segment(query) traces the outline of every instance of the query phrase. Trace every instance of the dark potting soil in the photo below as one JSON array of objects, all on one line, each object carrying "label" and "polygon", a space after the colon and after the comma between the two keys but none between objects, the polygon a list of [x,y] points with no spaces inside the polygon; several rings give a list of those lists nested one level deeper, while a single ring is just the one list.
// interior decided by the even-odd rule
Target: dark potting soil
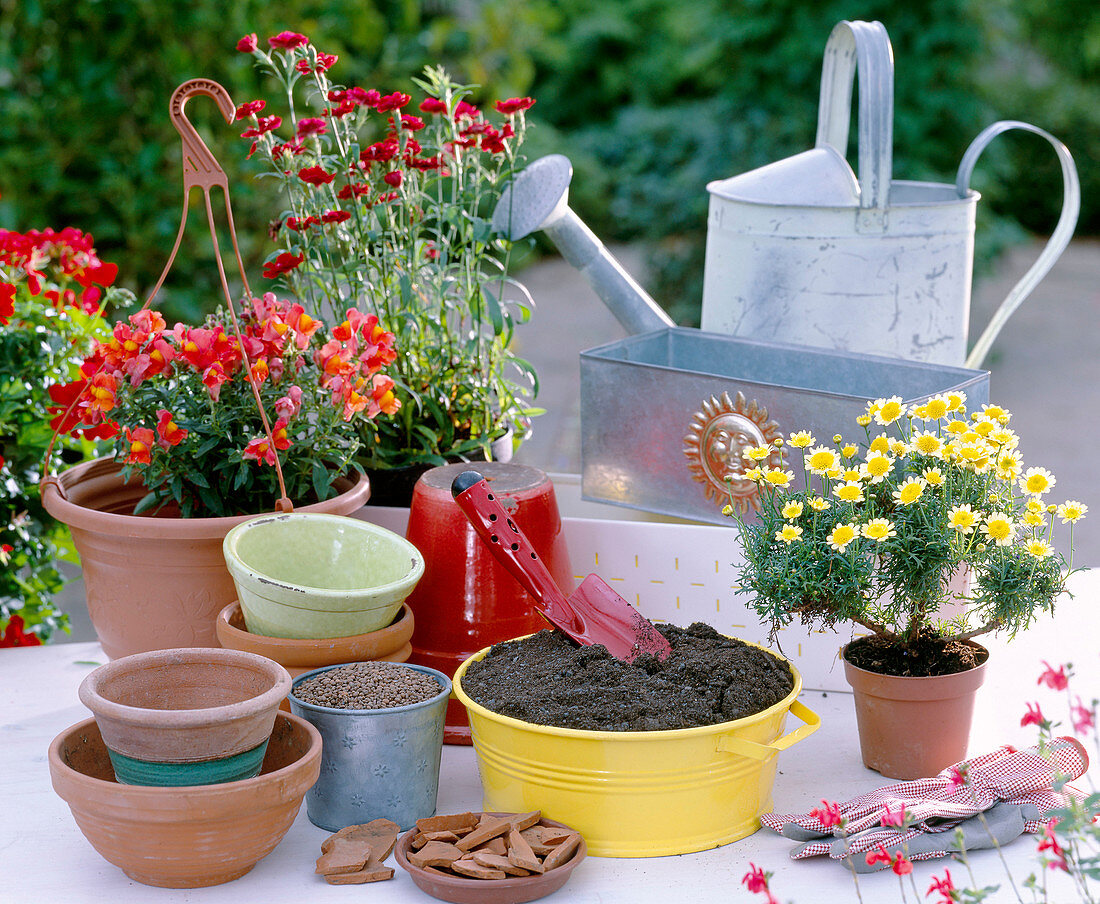
[{"label": "dark potting soil", "polygon": [[707,624],[696,623],[685,629],[666,624],[657,628],[668,639],[673,650],[663,662],[645,654],[629,664],[612,657],[602,645],[580,646],[559,631],[544,630],[525,639],[495,644],[481,661],[471,663],[460,683],[469,697],[493,712],[536,724],[586,730],[639,731],[679,729],[715,724],[752,715],[784,699],[793,689],[793,679],[788,663],[760,649],[720,634]]},{"label": "dark potting soil", "polygon": [[874,635],[857,639],[846,646],[845,657],[852,665],[865,670],[887,675],[907,677],[931,677],[967,671],[976,667],[989,657],[984,649],[958,641],[946,641],[925,633],[914,642],[906,645],[899,644],[896,638]]}]

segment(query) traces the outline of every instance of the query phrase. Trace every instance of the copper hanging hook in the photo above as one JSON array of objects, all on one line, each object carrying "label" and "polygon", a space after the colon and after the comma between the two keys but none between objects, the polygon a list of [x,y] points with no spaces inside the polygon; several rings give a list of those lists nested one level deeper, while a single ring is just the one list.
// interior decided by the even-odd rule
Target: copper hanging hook
[{"label": "copper hanging hook", "polygon": [[185,196],[193,185],[207,190],[214,186],[220,186],[223,190],[228,191],[228,181],[224,171],[186,116],[185,107],[188,100],[197,95],[204,95],[214,99],[227,123],[232,125],[236,117],[236,108],[227,90],[220,84],[208,79],[192,79],[180,85],[172,94],[169,107],[171,121],[181,137]]}]

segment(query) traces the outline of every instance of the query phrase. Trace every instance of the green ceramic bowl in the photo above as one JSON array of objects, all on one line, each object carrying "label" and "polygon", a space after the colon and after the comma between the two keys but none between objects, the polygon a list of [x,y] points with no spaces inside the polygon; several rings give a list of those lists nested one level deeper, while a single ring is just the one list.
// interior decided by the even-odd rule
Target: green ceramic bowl
[{"label": "green ceramic bowl", "polygon": [[225,559],[238,591],[238,597],[249,632],[273,637],[310,639],[344,637],[378,630],[390,623],[424,572],[424,558],[414,546],[397,534],[373,524],[343,516],[302,513],[259,517],[236,526],[226,536],[222,547]]}]

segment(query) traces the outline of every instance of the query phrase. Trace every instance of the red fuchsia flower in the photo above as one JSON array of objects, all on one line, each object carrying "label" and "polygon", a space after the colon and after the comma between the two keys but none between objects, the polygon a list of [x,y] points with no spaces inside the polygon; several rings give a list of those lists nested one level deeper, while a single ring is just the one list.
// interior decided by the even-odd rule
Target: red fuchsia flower
[{"label": "red fuchsia flower", "polygon": [[320,166],[313,166],[302,169],[298,174],[299,178],[304,182],[317,186],[328,184],[334,181],[335,175],[327,172]]},{"label": "red fuchsia flower", "polygon": [[165,448],[179,445],[188,436],[188,431],[179,427],[173,419],[173,415],[167,409],[158,409],[157,414],[158,418],[157,431],[159,438],[158,444]]},{"label": "red fuchsia flower", "polygon": [[321,135],[327,133],[327,124],[323,119],[317,118],[304,118],[299,121],[297,128],[297,134],[299,139],[311,135]]},{"label": "red fuchsia flower", "polygon": [[445,102],[437,98],[429,97],[423,100],[419,105],[419,110],[424,113],[435,114],[447,114],[447,106]]},{"label": "red fuchsia flower", "polygon": [[934,877],[926,893],[926,897],[934,892],[942,895],[942,899],[934,904],[951,904],[958,898],[954,893],[956,889],[948,869],[945,869],[944,877],[941,879]]},{"label": "red fuchsia flower", "polygon": [[126,426],[125,436],[129,446],[125,463],[151,464],[151,449],[155,441],[155,436],[152,429],[141,427],[132,430]]},{"label": "red fuchsia flower", "polygon": [[1048,851],[1051,859],[1047,862],[1047,866],[1052,869],[1060,869],[1065,872],[1069,872],[1068,864],[1065,858],[1065,853],[1057,841],[1054,830],[1058,822],[1058,818],[1052,818],[1041,828],[1041,840],[1036,850],[1041,853]]},{"label": "red fuchsia flower", "polygon": [[[20,647],[41,645],[42,641],[36,633],[24,631],[25,625],[23,618],[18,615],[13,615],[0,638],[0,647]],[[13,548],[5,543],[3,549],[10,553]]]},{"label": "red fuchsia flower", "polygon": [[334,108],[325,108],[324,115],[335,118],[341,118],[355,111],[359,107],[352,100],[346,100]]},{"label": "red fuchsia flower", "polygon": [[901,804],[898,810],[892,810],[888,801],[884,806],[881,818],[881,826],[887,826],[904,827],[906,820],[906,812],[904,803]]},{"label": "red fuchsia flower", "polygon": [[289,50],[305,45],[309,43],[309,39],[305,36],[301,34],[289,31],[284,31],[268,39],[269,46],[276,49]]},{"label": "red fuchsia flower", "polygon": [[251,53],[257,50],[258,44],[258,39],[256,33],[251,33],[241,38],[236,45],[237,50],[244,53]]},{"label": "red fuchsia flower", "polygon": [[277,414],[280,418],[287,422],[294,420],[300,412],[303,390],[298,385],[292,385],[288,391],[287,395],[282,397],[276,401],[274,406]]},{"label": "red fuchsia flower", "polygon": [[394,92],[392,94],[381,96],[377,102],[376,109],[380,112],[389,112],[394,110],[398,110],[406,106],[411,100],[411,96],[402,92]]},{"label": "red fuchsia flower", "polygon": [[481,143],[482,149],[488,153],[498,154],[502,153],[507,149],[501,134],[494,129],[490,129],[486,134],[482,136]]},{"label": "red fuchsia flower", "polygon": [[1045,659],[1043,662],[1044,670],[1040,675],[1036,684],[1048,686],[1051,689],[1057,691],[1065,690],[1068,686],[1068,677],[1065,671],[1065,665],[1060,665],[1056,672]]},{"label": "red fuchsia flower", "polygon": [[816,818],[823,826],[828,827],[838,826],[843,827],[844,821],[838,803],[821,800],[821,807],[817,807],[810,810],[809,814],[812,818]]},{"label": "red fuchsia flower", "polygon": [[1033,724],[1042,728],[1047,723],[1042,713],[1038,703],[1028,703],[1027,710],[1020,723],[1022,727]]},{"label": "red fuchsia flower", "polygon": [[387,173],[383,177],[383,181],[392,187],[397,188],[401,186],[403,178],[402,171],[397,170]]},{"label": "red fuchsia flower", "polygon": [[525,111],[535,104],[535,100],[530,97],[516,97],[505,100],[497,101],[494,105],[495,109],[500,113],[504,115],[510,116],[520,111]]},{"label": "red fuchsia flower", "polygon": [[235,120],[240,120],[252,115],[258,114],[266,107],[266,101],[262,99],[255,100],[243,103],[236,108]]},{"label": "red fuchsia flower", "polygon": [[1076,702],[1071,708],[1071,719],[1075,732],[1080,734],[1095,727],[1095,700],[1093,708],[1086,707],[1078,696]]},{"label": "red fuchsia flower", "polygon": [[344,222],[351,218],[351,213],[341,210],[331,210],[322,214],[321,219],[321,223],[337,223]]},{"label": "red fuchsia flower", "polygon": [[302,264],[305,259],[304,255],[295,255],[289,252],[281,252],[274,261],[268,262],[263,265],[263,276],[269,279],[273,279],[296,268]]},{"label": "red fuchsia flower", "polygon": [[8,283],[0,283],[0,325],[7,325],[14,312],[14,298],[16,291],[15,285]]}]

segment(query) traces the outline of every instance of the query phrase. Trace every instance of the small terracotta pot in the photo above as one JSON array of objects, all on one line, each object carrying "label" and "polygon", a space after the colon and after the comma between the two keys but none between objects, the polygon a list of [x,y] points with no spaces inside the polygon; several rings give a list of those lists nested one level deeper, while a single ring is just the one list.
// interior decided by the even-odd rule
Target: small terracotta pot
[{"label": "small terracotta pot", "polygon": [[178,788],[158,788],[117,784],[114,780],[107,750],[94,719],[88,719],[61,732],[50,745],[48,759],[53,789],[69,805],[78,826],[98,853],[136,882],[160,887],[187,888],[217,885],[242,876],[279,843],[295,819],[305,793],[319,777],[321,738],[315,729],[305,721],[286,714],[278,714],[260,776],[227,784]]},{"label": "small terracotta pot", "polygon": [[141,653],[115,660],[92,671],[79,686],[79,700],[93,712],[120,781],[146,785],[192,785],[237,780],[258,774],[279,705],[291,688],[291,679],[285,668],[270,659],[252,653],[219,649],[192,648]]},{"label": "small terracotta pot", "polygon": [[[132,509],[147,492],[141,482],[124,483],[116,460],[101,458],[75,466],[42,483],[42,504],[52,516],[69,526],[81,563],[89,613],[102,647],[111,659],[143,651],[193,646],[218,647],[213,624],[218,611],[237,596],[222,554],[222,541],[229,529],[253,516],[184,519],[179,517],[135,516]],[[295,511],[349,514],[362,507],[370,493],[369,481],[356,471],[335,482],[340,494],[323,502],[299,507]]]},{"label": "small terracotta pot", "polygon": [[908,780],[932,776],[966,757],[976,692],[984,681],[989,651],[977,644],[969,643],[986,656],[979,665],[967,671],[934,677],[906,677],[886,675],[861,669],[844,660],[845,677],[853,689],[863,765],[890,778]]},{"label": "small terracotta pot", "polygon": [[[434,668],[452,677],[461,663],[484,647],[548,627],[524,588],[495,558],[451,497],[451,482],[463,470],[476,469],[491,482],[495,493],[522,529],[566,596],[573,591],[576,579],[571,567],[564,531],[552,483],[544,472],[534,467],[498,462],[442,465],[425,473],[415,487],[406,536],[425,556],[425,575],[407,600],[417,618],[410,661]],[[464,706],[452,699],[447,712],[445,743],[471,744],[470,728]]]}]

